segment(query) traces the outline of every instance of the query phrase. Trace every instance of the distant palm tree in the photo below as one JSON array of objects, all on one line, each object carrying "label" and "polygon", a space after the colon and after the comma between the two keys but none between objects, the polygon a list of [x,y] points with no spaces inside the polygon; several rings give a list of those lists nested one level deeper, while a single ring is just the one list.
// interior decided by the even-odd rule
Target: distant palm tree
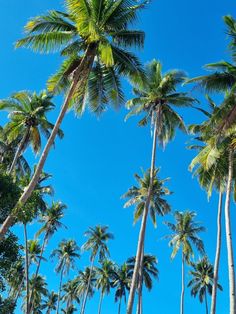
[{"label": "distant palm tree", "polygon": [[[208,312],[207,293],[211,295],[212,293],[213,284],[214,280],[214,274],[213,265],[211,265],[207,257],[205,256],[197,262],[191,264],[193,269],[193,270],[189,271],[192,278],[189,282],[187,286],[191,288],[191,295],[195,297],[198,295],[201,303],[205,300],[206,310],[206,314],[208,314]],[[218,284],[217,283],[218,288],[222,291],[222,287]]]},{"label": "distant palm tree", "polygon": [[187,95],[187,93],[177,92],[177,87],[186,80],[186,75],[183,71],[175,70],[170,71],[164,74],[162,72],[162,66],[160,62],[155,59],[146,65],[144,78],[135,83],[133,91],[134,91],[136,97],[128,101],[127,106],[130,110],[127,116],[127,118],[133,115],[143,114],[143,116],[139,123],[142,126],[146,125],[150,122],[151,126],[151,130],[153,126],[153,140],[151,156],[150,179],[147,198],[145,203],[144,212],[140,229],[136,255],[137,257],[131,285],[127,309],[127,314],[132,314],[132,310],[133,306],[136,288],[139,269],[142,262],[146,226],[153,186],[153,182],[155,175],[156,149],[158,140],[161,146],[165,146],[175,135],[176,127],[186,132],[186,130],[183,120],[173,107],[191,106],[195,100]]},{"label": "distant palm tree", "polygon": [[[9,117],[11,121],[5,126],[4,131],[9,142],[14,141],[19,138],[21,138],[12,163],[9,169],[9,174],[13,171],[19,158],[27,147],[31,144],[33,149],[36,154],[39,153],[41,146],[41,132],[45,135],[48,140],[50,133],[54,125],[47,120],[46,114],[55,107],[52,101],[52,96],[49,96],[46,92],[42,92],[38,95],[27,91],[21,91],[11,95],[9,99],[0,100],[0,109],[8,110],[10,112]],[[60,131],[57,135],[61,136],[64,134]]]},{"label": "distant palm tree", "polygon": [[103,301],[104,296],[109,294],[112,287],[112,279],[114,276],[114,262],[113,262],[109,260],[103,260],[101,263],[101,267],[96,267],[95,271],[96,273],[96,286],[97,288],[100,292],[100,297],[98,309],[98,314],[101,314],[102,301]]},{"label": "distant palm tree", "polygon": [[58,249],[53,250],[52,254],[51,255],[52,258],[56,256],[58,258],[58,262],[56,268],[56,272],[61,274],[60,275],[59,289],[58,296],[58,301],[57,305],[56,314],[60,313],[59,312],[60,302],[61,297],[62,283],[63,275],[64,275],[68,274],[71,268],[74,269],[75,267],[75,259],[80,258],[80,254],[78,253],[79,249],[79,248],[74,240],[63,240],[63,241],[59,243],[59,245]]},{"label": "distant palm tree", "polygon": [[[76,276],[77,286],[77,290],[79,295],[83,301],[82,303],[84,304],[84,308],[83,310],[85,311],[86,302],[85,301],[85,295],[87,299],[88,298],[92,297],[94,293],[94,291],[96,280],[96,273],[93,267],[93,269],[89,268],[91,267],[86,267],[84,271],[79,271],[77,278]],[[82,307],[80,312],[81,314],[82,309]]]},{"label": "distant palm tree", "polygon": [[43,301],[45,302],[43,304],[41,309],[46,310],[46,314],[51,314],[51,312],[56,310],[56,306],[58,298],[57,292],[56,294],[53,290],[52,292],[47,295],[47,299]]},{"label": "distant palm tree", "polygon": [[[144,32],[137,30],[130,30],[129,26],[133,24],[137,18],[138,11],[149,2],[145,0],[138,3],[134,0],[123,0],[116,2],[112,0],[96,0],[92,2],[87,0],[65,0],[66,13],[53,10],[47,14],[35,17],[25,26],[26,37],[16,43],[17,47],[24,46],[40,52],[59,51],[67,57],[57,74],[49,82],[49,90],[56,92],[65,91],[66,97],[50,137],[43,151],[34,176],[28,187],[21,196],[16,207],[25,203],[31,194],[42,170],[61,124],[69,107],[74,105],[77,112],[82,114],[88,103],[93,112],[101,113],[109,102],[113,103],[116,108],[125,101],[121,87],[120,76],[131,78],[138,76],[143,73],[140,62],[134,54],[128,51],[129,48],[142,47],[144,43]],[[0,231],[0,237],[3,237],[14,221],[10,214],[5,221]]]},{"label": "distant palm tree", "polygon": [[198,233],[205,231],[205,228],[198,223],[194,221],[196,214],[191,211],[184,212],[175,212],[174,216],[175,218],[175,223],[165,222],[165,223],[170,229],[173,233],[166,237],[171,238],[169,244],[173,249],[171,256],[172,260],[181,248],[182,252],[182,287],[180,305],[180,314],[184,314],[184,304],[185,282],[185,272],[184,270],[185,262],[190,263],[190,258],[194,256],[193,246],[195,246],[198,251],[202,254],[204,253],[204,245],[202,241],[198,236]]},{"label": "distant palm tree", "polygon": [[76,301],[79,305],[80,301],[79,295],[78,293],[77,280],[75,277],[75,279],[67,281],[62,287],[63,291],[62,301],[65,303],[66,303],[66,308],[67,310],[72,306],[74,301]]},{"label": "distant palm tree", "polygon": [[[142,297],[143,283],[149,291],[152,289],[153,285],[152,276],[154,279],[158,279],[158,270],[156,266],[157,266],[157,258],[153,255],[148,254],[144,254],[143,259],[142,269],[140,270],[139,275],[137,288],[138,292],[137,314],[142,314],[143,312],[142,306],[143,302],[142,301]],[[131,273],[132,274],[134,269],[135,263],[135,257],[132,257],[127,260],[128,269],[129,268]]]},{"label": "distant palm tree", "polygon": [[[98,255],[100,261],[101,261],[107,257],[105,256],[109,256],[109,250],[107,244],[107,242],[111,239],[113,239],[113,234],[112,234],[107,231],[109,227],[105,226],[102,226],[98,225],[93,228],[91,227],[85,232],[85,236],[89,238],[88,239],[81,248],[86,251],[91,251],[90,260],[91,263],[90,268],[92,274],[94,266],[95,259]],[[84,296],[81,308],[81,314],[84,314],[87,299],[90,282],[90,278],[88,281],[88,288]]]},{"label": "distant palm tree", "polygon": [[62,309],[62,313],[67,314],[72,314],[76,312],[78,310],[73,306],[75,305],[70,305],[68,308],[64,309]]},{"label": "distant palm tree", "polygon": [[121,312],[121,305],[123,297],[126,305],[126,293],[128,290],[129,292],[132,275],[128,266],[127,263],[124,263],[124,264],[120,266],[116,265],[114,274],[113,275],[113,280],[112,285],[115,289],[115,302],[119,302],[118,310],[118,314],[122,313]]}]

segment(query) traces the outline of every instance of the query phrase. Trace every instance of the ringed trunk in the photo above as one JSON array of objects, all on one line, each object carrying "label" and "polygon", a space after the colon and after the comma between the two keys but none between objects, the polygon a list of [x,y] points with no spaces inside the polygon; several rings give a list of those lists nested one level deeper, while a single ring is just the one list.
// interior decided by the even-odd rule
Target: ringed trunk
[{"label": "ringed trunk", "polygon": [[184,314],[184,302],[185,286],[185,278],[184,263],[184,253],[182,253],[182,289],[181,293],[180,306],[180,314]]}]

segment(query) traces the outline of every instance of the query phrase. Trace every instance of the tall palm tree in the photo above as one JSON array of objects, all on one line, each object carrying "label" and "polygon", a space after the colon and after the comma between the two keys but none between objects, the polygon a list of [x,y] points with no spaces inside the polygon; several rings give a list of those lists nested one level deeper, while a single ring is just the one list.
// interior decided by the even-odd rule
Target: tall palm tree
[{"label": "tall palm tree", "polygon": [[115,271],[113,275],[113,282],[112,284],[115,289],[115,302],[119,302],[118,310],[118,314],[122,313],[121,312],[122,299],[124,298],[125,305],[126,303],[126,292],[129,291],[130,287],[131,279],[132,275],[128,266],[127,263],[122,264],[124,265],[118,266],[118,264],[115,268]]},{"label": "tall palm tree", "polygon": [[48,293],[47,298],[44,302],[41,309],[46,310],[46,314],[50,314],[51,312],[56,310],[56,306],[58,298],[57,292],[56,294],[53,290],[51,293]]},{"label": "tall palm tree", "polygon": [[[157,266],[157,259],[154,255],[148,254],[144,254],[143,259],[142,268],[139,274],[137,289],[138,291],[138,297],[137,314],[141,314],[143,313],[142,304],[143,304],[142,299],[142,295],[143,283],[149,291],[152,289],[153,285],[152,276],[154,279],[158,279],[158,270],[156,266]],[[134,269],[135,263],[135,257],[132,257],[127,260],[127,264],[132,274]]]},{"label": "tall palm tree", "polygon": [[[85,308],[86,302],[84,301],[85,299],[85,295],[87,299],[88,298],[92,297],[94,293],[94,291],[96,280],[96,273],[93,267],[93,269],[89,268],[91,267],[86,267],[84,271],[79,271],[78,275],[76,279],[77,283],[77,290],[79,295],[83,301],[82,300],[82,304],[85,303],[83,311],[84,310],[85,312]],[[82,306],[81,309],[80,314],[82,311]]]},{"label": "tall palm tree", "polygon": [[[46,117],[47,113],[54,108],[54,104],[52,102],[52,96],[50,96],[44,91],[38,95],[27,91],[21,91],[11,95],[9,99],[0,100],[0,109],[4,109],[9,111],[10,122],[8,122],[4,129],[8,142],[12,142],[20,138],[20,141],[11,165],[9,169],[9,174],[13,171],[19,158],[27,147],[31,144],[34,152],[39,153],[41,146],[41,133],[45,135],[48,140],[50,132],[53,128],[53,124],[48,121]],[[64,134],[60,131],[57,135],[61,136]]]},{"label": "tall palm tree", "polygon": [[[91,265],[90,266],[91,274],[92,274],[94,266],[95,259],[98,255],[99,258],[99,262],[106,258],[109,254],[109,250],[107,244],[107,242],[111,239],[113,239],[113,234],[110,233],[107,226],[102,226],[98,225],[93,228],[94,227],[90,227],[85,233],[85,236],[89,238],[87,240],[82,247],[83,250],[87,251],[91,251],[90,258]],[[81,309],[81,314],[84,314],[90,283],[90,278],[88,281],[88,287],[86,292],[85,293],[82,304]]]},{"label": "tall palm tree", "polygon": [[79,295],[78,293],[77,280],[75,277],[75,279],[67,281],[63,286],[62,288],[64,293],[62,297],[62,300],[65,304],[66,302],[66,309],[68,309],[72,306],[74,301],[76,301],[79,305],[80,301]]},{"label": "tall palm tree", "polygon": [[96,270],[96,286],[97,288],[100,292],[100,297],[98,309],[98,314],[101,314],[102,301],[103,301],[104,296],[109,294],[112,287],[112,279],[114,275],[114,262],[113,262],[109,260],[105,260],[101,262],[101,267],[96,267],[95,272]]},{"label": "tall palm tree", "polygon": [[[56,92],[65,91],[66,97],[54,127],[42,153],[35,173],[28,187],[21,196],[16,206],[23,205],[31,195],[46,161],[48,154],[57,134],[68,108],[74,104],[77,112],[81,114],[89,103],[93,112],[99,113],[104,110],[109,101],[117,107],[124,101],[124,97],[119,80],[120,76],[135,77],[143,72],[140,63],[134,54],[127,49],[143,46],[144,40],[144,32],[137,30],[131,30],[129,26],[135,22],[139,11],[145,6],[148,1],[141,1],[138,5],[135,0],[126,1],[100,0],[91,1],[85,0],[65,0],[66,12],[62,12],[51,10],[48,14],[35,17],[25,26],[26,37],[17,42],[17,46],[29,47],[36,51],[60,51],[66,58],[57,74],[49,82],[48,90]],[[13,216],[9,215],[2,226],[0,232],[2,238],[14,221]]]},{"label": "tall palm tree", "polygon": [[130,291],[127,309],[127,314],[132,314],[132,312],[139,269],[141,264],[143,255],[146,226],[155,174],[156,151],[157,141],[163,146],[174,137],[176,128],[186,131],[184,123],[182,119],[173,107],[191,106],[195,100],[187,95],[187,93],[177,92],[177,87],[186,80],[186,75],[183,71],[175,70],[162,74],[162,67],[159,61],[154,60],[146,66],[144,79],[140,79],[134,86],[134,92],[136,97],[128,101],[127,105],[129,109],[131,109],[127,117],[134,115],[140,114],[144,115],[138,124],[142,126],[151,122],[151,129],[153,126],[153,140],[151,157],[150,178],[148,194],[145,204],[144,214],[142,216],[142,221],[139,236],[136,257],[137,255],[136,263],[133,275]]},{"label": "tall palm tree", "polygon": [[165,223],[173,233],[167,236],[170,240],[169,244],[173,249],[171,256],[172,260],[181,248],[182,252],[182,288],[180,302],[180,314],[184,314],[184,305],[185,283],[185,262],[189,263],[191,258],[194,254],[193,245],[202,255],[204,252],[204,245],[202,241],[198,236],[198,233],[205,231],[205,228],[197,222],[195,222],[195,218],[196,214],[190,211],[184,212],[175,212],[174,217],[176,223],[166,222]]},{"label": "tall palm tree", "polygon": [[74,240],[63,240],[63,241],[59,243],[59,245],[58,249],[53,250],[53,251],[51,255],[52,258],[56,256],[58,258],[58,262],[56,268],[56,272],[60,274],[60,278],[58,296],[58,301],[57,305],[56,314],[60,313],[59,312],[60,303],[62,286],[62,280],[64,275],[68,274],[71,268],[74,269],[75,267],[75,259],[80,258],[80,254],[78,253],[79,249],[79,248]]},{"label": "tall palm tree", "polygon": [[[191,295],[195,297],[198,295],[201,303],[205,300],[206,312],[206,314],[208,314],[208,312],[207,293],[211,295],[212,293],[213,284],[214,280],[214,274],[213,265],[211,265],[207,257],[205,256],[197,262],[191,264],[192,268],[193,269],[189,272],[192,278],[188,283],[188,287],[191,287]],[[222,288],[218,283],[217,286],[221,291],[223,289]]]}]

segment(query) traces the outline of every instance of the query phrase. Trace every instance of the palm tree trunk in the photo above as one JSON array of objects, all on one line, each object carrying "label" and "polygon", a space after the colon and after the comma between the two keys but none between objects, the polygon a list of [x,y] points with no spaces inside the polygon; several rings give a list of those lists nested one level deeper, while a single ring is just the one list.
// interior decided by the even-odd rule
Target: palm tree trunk
[{"label": "palm tree trunk", "polygon": [[143,280],[143,263],[144,253],[144,249],[143,247],[141,261],[140,266],[141,264],[139,274],[138,291],[138,299],[137,310],[137,314],[142,314],[142,296]]},{"label": "palm tree trunk", "polygon": [[99,303],[98,310],[98,314],[101,314],[101,309],[103,298],[103,293],[101,293]]},{"label": "palm tree trunk", "polygon": [[62,286],[62,281],[63,277],[64,265],[61,270],[60,279],[59,287],[58,296],[57,306],[56,310],[56,314],[59,314],[60,302],[60,298]]},{"label": "palm tree trunk", "polygon": [[29,266],[28,249],[28,239],[26,223],[23,224],[24,228],[25,246],[25,270],[26,288],[26,314],[29,314]]},{"label": "palm tree trunk", "polygon": [[19,158],[22,153],[24,147],[27,139],[29,135],[29,130],[27,130],[27,131],[21,140],[17,149],[12,163],[10,168],[8,172],[8,174],[11,174],[15,168],[17,162]]},{"label": "palm tree trunk", "polygon": [[205,289],[205,302],[206,310],[206,314],[208,314],[208,306],[207,297],[207,293]]},{"label": "palm tree trunk", "polygon": [[[37,278],[37,276],[38,276],[41,263],[43,254],[45,249],[47,238],[47,234],[46,232],[44,238],[43,243],[41,249],[39,260],[36,270],[35,274],[35,278]],[[34,290],[34,286],[33,284],[29,298],[29,314],[31,313],[33,309],[32,306],[31,301]]]},{"label": "palm tree trunk", "polygon": [[233,254],[232,235],[231,225],[230,208],[230,204],[232,184],[233,166],[234,157],[234,153],[232,149],[230,149],[229,154],[228,176],[227,188],[226,189],[225,211],[225,216],[226,238],[227,247],[228,261],[228,267],[229,279],[230,301],[230,314],[235,314],[236,312],[235,291],[235,279],[234,258]]},{"label": "palm tree trunk", "polygon": [[86,289],[83,301],[81,308],[81,310],[80,314],[84,314],[85,313],[85,309],[88,296],[90,285],[92,275],[94,264],[95,256],[93,256],[91,262],[90,268],[90,272],[88,280],[87,289]]},{"label": "palm tree trunk", "polygon": [[180,314],[184,314],[184,301],[185,285],[185,277],[184,262],[184,254],[182,251],[182,289],[181,293],[180,308]]},{"label": "palm tree trunk", "polygon": [[135,295],[136,288],[137,286],[137,282],[140,265],[141,258],[144,245],[147,220],[150,202],[151,200],[152,188],[155,170],[156,147],[157,143],[157,125],[158,121],[157,117],[155,118],[154,131],[152,150],[151,166],[150,173],[150,183],[146,202],[143,215],[140,229],[138,243],[136,256],[134,270],[132,278],[131,286],[130,291],[127,308],[127,314],[132,314]]},{"label": "palm tree trunk", "polygon": [[[59,129],[64,118],[70,103],[70,101],[74,94],[77,89],[85,84],[91,69],[94,59],[96,51],[96,46],[92,45],[89,45],[81,62],[79,66],[75,72],[73,81],[66,97],[65,100],[50,136],[45,146],[40,158],[33,176],[29,184],[22,194],[15,207],[11,212],[18,212],[19,208],[23,206],[31,195],[40,177],[42,171],[50,150],[54,142]],[[14,224],[15,218],[13,214],[9,214],[3,223],[0,229],[0,240],[4,237],[9,228]],[[83,77],[83,79],[80,78]]]},{"label": "palm tree trunk", "polygon": [[118,309],[118,314],[122,313],[121,312],[121,305],[122,297],[120,297]]},{"label": "palm tree trunk", "polygon": [[213,283],[212,294],[211,313],[211,314],[215,314],[216,312],[216,308],[217,288],[218,280],[219,266],[221,250],[222,224],[221,219],[222,221],[222,193],[220,190],[219,195],[218,209],[217,220],[217,238],[216,251],[214,269],[214,274]]}]

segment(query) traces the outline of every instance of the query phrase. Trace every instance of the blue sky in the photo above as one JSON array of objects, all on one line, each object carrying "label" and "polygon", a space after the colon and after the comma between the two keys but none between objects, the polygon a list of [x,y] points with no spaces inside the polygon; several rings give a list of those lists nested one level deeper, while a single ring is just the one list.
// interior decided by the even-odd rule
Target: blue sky
[{"label": "blue sky", "polygon": [[[134,182],[133,174],[149,167],[151,146],[150,132],[148,128],[137,128],[137,119],[133,118],[124,123],[125,109],[118,112],[109,110],[99,119],[87,113],[80,119],[76,118],[73,112],[68,113],[62,126],[65,136],[63,140],[56,143],[56,149],[51,151],[45,170],[53,175],[52,183],[56,191],[54,199],[60,200],[69,206],[65,214],[64,223],[68,226],[68,230],[61,230],[51,241],[48,247],[48,254],[64,238],[74,238],[81,246],[84,241],[83,232],[90,226],[101,224],[109,225],[110,231],[114,233],[116,239],[110,242],[111,259],[121,264],[129,257],[135,254],[139,227],[139,223],[133,226],[133,209],[123,209],[124,201],[119,198]],[[228,58],[225,31],[222,16],[226,14],[236,15],[236,7],[233,0],[201,0],[197,1],[181,0],[153,0],[149,8],[141,13],[138,28],[144,29],[146,33],[145,49],[138,53],[144,63],[154,58],[161,60],[164,70],[175,68],[184,69],[191,77],[204,73],[202,66],[207,63]],[[0,67],[1,71],[0,84],[0,98],[7,97],[10,93],[24,89],[39,91],[45,87],[45,83],[50,74],[54,73],[62,60],[57,54],[47,55],[40,55],[24,49],[14,50],[13,43],[23,34],[23,26],[29,18],[51,9],[61,9],[63,1],[50,0],[33,1],[29,0],[19,1],[9,0],[1,3],[0,20],[1,27],[0,38]],[[195,153],[185,149],[190,137],[177,133],[176,139],[168,145],[165,151],[158,149],[157,156],[157,166],[161,166],[161,177],[171,177],[168,187],[175,193],[168,198],[173,211],[189,209],[197,212],[199,221],[203,222],[208,231],[203,236],[210,260],[214,262],[215,238],[216,231],[215,227],[217,200],[215,194],[209,203],[204,192],[200,189],[196,179],[192,179],[188,166]],[[156,230],[148,221],[146,248],[146,252],[154,254],[158,257],[160,276],[159,282],[155,282],[152,294],[144,292],[144,312],[150,314],[158,313],[163,314],[179,313],[179,306],[181,268],[179,255],[174,261],[170,261],[170,250],[166,241],[161,239],[168,231],[160,219]],[[220,279],[225,291],[219,293],[218,313],[225,314],[229,313],[228,300],[226,245],[223,245]],[[47,277],[49,289],[57,290],[59,277],[54,273],[55,261],[43,265],[41,271]],[[199,304],[198,300],[192,299],[188,290],[186,296],[186,313],[204,313],[204,306]],[[188,124],[201,120],[201,115],[190,109],[180,111]],[[104,300],[103,314],[115,313],[117,309],[112,296]],[[87,313],[91,314],[97,311],[98,293],[88,304]],[[61,97],[56,98],[57,109],[49,116],[54,122],[61,103]],[[88,255],[85,254],[77,264],[80,270],[88,263]],[[131,88],[125,83],[126,98],[131,97]],[[26,155],[32,163],[36,162],[30,150]],[[32,225],[29,232],[32,238],[37,227]],[[22,226],[15,229],[22,240]],[[235,223],[235,205],[232,206],[233,219]],[[3,123],[5,122],[5,115],[1,114]],[[204,99],[195,92],[194,96]],[[192,90],[188,85],[185,90]],[[77,273],[73,272],[71,278]],[[166,221],[172,218],[166,217]]]}]

